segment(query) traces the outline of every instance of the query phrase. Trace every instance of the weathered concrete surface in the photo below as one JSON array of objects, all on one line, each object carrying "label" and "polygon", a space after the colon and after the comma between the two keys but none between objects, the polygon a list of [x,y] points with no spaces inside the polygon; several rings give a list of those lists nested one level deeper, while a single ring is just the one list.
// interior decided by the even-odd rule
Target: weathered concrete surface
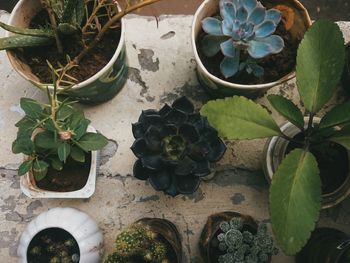
[{"label": "weathered concrete surface", "polygon": [[[260,159],[265,140],[258,140],[247,142],[228,142],[229,147],[224,159],[215,167],[217,176],[211,181],[202,183],[200,189],[192,196],[171,198],[153,190],[149,184],[134,179],[131,175],[135,158],[129,148],[133,141],[131,130],[131,123],[136,121],[142,109],[157,108],[164,102],[171,102],[181,95],[187,95],[199,106],[208,99],[198,84],[195,75],[195,65],[190,44],[190,34],[191,16],[181,16],[163,17],[157,22],[155,18],[131,16],[127,18],[126,40],[129,63],[131,68],[128,82],[119,95],[111,101],[95,107],[83,107],[87,115],[92,121],[92,125],[112,140],[102,153],[102,164],[95,194],[89,200],[37,200],[26,198],[19,189],[19,181],[15,171],[22,157],[11,154],[11,143],[15,137],[16,130],[14,124],[23,116],[19,106],[20,97],[25,96],[37,99],[44,99],[45,95],[20,78],[11,68],[4,52],[0,52],[0,128],[2,132],[0,139],[0,254],[1,262],[11,263],[15,261],[17,241],[26,224],[36,215],[54,206],[69,206],[78,208],[90,214],[99,224],[105,235],[105,246],[106,254],[113,251],[113,240],[123,227],[142,217],[162,217],[170,219],[177,225],[182,236],[184,252],[184,262],[202,262],[199,256],[197,244],[201,229],[209,214],[226,210],[232,210],[252,215],[258,220],[269,222],[268,203],[268,186],[261,171]],[[348,199],[338,206],[323,213],[319,224],[338,228],[350,234],[350,200]],[[281,93],[298,101],[294,80],[280,87],[275,88],[268,93]],[[293,262],[292,258],[286,257],[281,253],[272,260],[277,263]],[[257,100],[269,107],[265,97]],[[343,24],[349,31],[349,24]],[[279,122],[283,122],[283,118],[278,117]]]}]

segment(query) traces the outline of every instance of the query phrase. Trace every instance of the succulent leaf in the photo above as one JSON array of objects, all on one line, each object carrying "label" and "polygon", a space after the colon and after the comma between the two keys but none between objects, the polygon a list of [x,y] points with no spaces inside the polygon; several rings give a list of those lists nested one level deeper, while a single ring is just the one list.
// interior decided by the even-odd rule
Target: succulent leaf
[{"label": "succulent leaf", "polygon": [[211,35],[221,36],[222,34],[221,25],[222,25],[221,21],[215,18],[209,17],[207,18],[205,18],[202,22],[202,27],[205,32]]}]

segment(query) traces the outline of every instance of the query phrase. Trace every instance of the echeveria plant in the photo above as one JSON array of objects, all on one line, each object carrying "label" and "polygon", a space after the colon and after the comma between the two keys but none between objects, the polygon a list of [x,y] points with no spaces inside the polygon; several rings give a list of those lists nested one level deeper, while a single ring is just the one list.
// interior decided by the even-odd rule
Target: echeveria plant
[{"label": "echeveria plant", "polygon": [[[208,35],[204,36],[201,43],[203,53],[209,57],[216,55],[220,50],[224,56],[220,66],[221,72],[225,78],[233,77],[239,71],[245,69],[249,74],[252,73],[258,77],[264,75],[264,69],[256,63],[256,59],[262,58],[270,54],[276,54],[282,51],[284,47],[284,41],[279,35],[273,35],[281,19],[281,12],[275,9],[266,10],[258,0],[220,0],[220,18],[212,17],[205,18],[202,22],[202,28]],[[246,53],[250,56],[242,62],[242,53]]]},{"label": "echeveria plant", "polygon": [[139,158],[134,165],[134,176],[139,179],[144,180],[148,180],[155,189],[163,191],[168,194],[174,196],[180,194],[190,194],[197,190],[200,183],[200,178],[211,174],[210,164],[220,160],[225,152],[226,148],[223,142],[218,136],[217,131],[209,125],[207,119],[195,112],[193,104],[185,97],[181,97],[174,102],[171,107],[167,104],[160,110],[149,110],[143,111],[139,118],[138,122],[133,124],[133,134],[136,140],[131,148],[137,158]]},{"label": "echeveria plant", "polygon": [[154,232],[146,226],[139,223],[135,223],[116,237],[116,252],[108,256],[105,263],[130,263],[139,262],[162,263],[168,263],[171,261],[168,259],[167,250],[168,250],[167,246],[157,233]]},{"label": "echeveria plant", "polygon": [[298,147],[285,156],[273,177],[270,190],[270,210],[272,227],[278,242],[286,254],[291,255],[297,253],[306,243],[318,219],[321,206],[321,180],[317,160],[311,152],[315,147],[322,145],[329,147],[330,142],[340,144],[350,151],[350,101],[336,106],[323,116],[319,124],[315,124],[314,117],[331,98],[335,92],[344,66],[344,39],[338,26],[334,23],[326,21],[315,22],[305,35],[298,49],[297,60],[297,73],[296,77],[299,94],[309,119],[308,123],[304,123],[304,115],[298,107],[291,101],[279,95],[269,95],[268,99],[273,108],[298,128],[305,139],[296,140],[285,135],[278,126],[265,108],[243,97],[235,97],[222,100],[210,101],[203,107],[201,112],[218,131],[223,136],[229,139],[251,139],[278,136],[298,144]]},{"label": "echeveria plant", "polygon": [[267,233],[267,228],[266,224],[260,224],[256,232],[251,232],[244,229],[243,219],[235,217],[229,222],[223,221],[220,225],[221,233],[216,236],[219,242],[219,249],[226,254],[224,254],[219,256],[218,263],[247,262],[245,263],[266,263],[272,255],[277,254],[278,250],[273,245],[273,240]]},{"label": "echeveria plant", "polygon": [[73,102],[68,99],[62,101],[58,99],[58,95],[65,90],[60,88],[56,85],[64,73],[62,73],[57,80],[55,75],[54,88],[52,92],[47,89],[49,103],[44,103],[28,98],[21,98],[20,105],[25,115],[16,125],[18,128],[17,137],[12,146],[13,153],[17,154],[21,153],[27,156],[26,160],[19,166],[18,175],[22,176],[31,170],[37,182],[41,180],[46,176],[49,166],[57,170],[62,170],[67,159],[70,158],[78,162],[85,162],[86,153],[93,151],[102,149],[107,144],[107,140],[103,135],[96,133],[86,132],[90,121],[86,119],[83,112],[76,110],[72,107]]}]

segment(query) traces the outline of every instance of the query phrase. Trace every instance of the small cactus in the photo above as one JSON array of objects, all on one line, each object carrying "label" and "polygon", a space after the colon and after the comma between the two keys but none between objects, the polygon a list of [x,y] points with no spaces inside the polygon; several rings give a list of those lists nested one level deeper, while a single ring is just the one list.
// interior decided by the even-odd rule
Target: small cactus
[{"label": "small cactus", "polygon": [[223,221],[220,226],[221,233],[216,236],[219,243],[218,247],[220,251],[225,252],[225,254],[220,256],[218,260],[219,263],[263,263],[268,262],[270,256],[278,253],[278,250],[273,245],[273,240],[267,233],[267,228],[266,224],[259,224],[256,234],[245,230],[243,230],[243,222],[241,218],[234,218],[229,222]]},{"label": "small cactus", "polygon": [[168,263],[169,261],[167,258],[167,246],[159,239],[158,235],[146,226],[140,223],[135,223],[116,237],[116,252],[108,256],[105,263],[131,263],[135,259],[141,259],[146,262],[157,263]]}]

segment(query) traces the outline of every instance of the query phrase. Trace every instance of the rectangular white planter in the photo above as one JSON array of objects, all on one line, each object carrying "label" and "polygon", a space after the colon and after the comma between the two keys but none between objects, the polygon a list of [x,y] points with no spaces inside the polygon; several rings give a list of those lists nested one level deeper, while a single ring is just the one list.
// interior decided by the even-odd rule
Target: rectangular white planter
[{"label": "rectangular white planter", "polygon": [[[27,196],[31,198],[88,198],[92,196],[95,191],[97,173],[98,161],[99,160],[98,156],[99,152],[94,150],[91,154],[91,163],[89,175],[88,179],[85,186],[81,189],[76,191],[66,192],[58,192],[41,189],[36,186],[35,180],[31,172],[29,172],[25,175],[21,177],[20,182],[20,186],[23,193]],[[87,130],[88,132],[92,132],[96,133],[96,130],[90,125]]]}]

